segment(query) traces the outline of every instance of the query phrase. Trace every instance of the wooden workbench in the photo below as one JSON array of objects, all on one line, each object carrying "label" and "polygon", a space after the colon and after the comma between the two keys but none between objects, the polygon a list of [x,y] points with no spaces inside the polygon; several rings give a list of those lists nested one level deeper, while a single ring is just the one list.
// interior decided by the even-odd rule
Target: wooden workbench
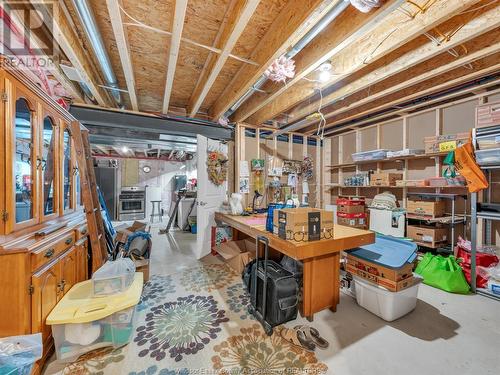
[{"label": "wooden workbench", "polygon": [[374,232],[339,225],[335,225],[333,238],[307,242],[295,242],[284,240],[265,230],[265,224],[252,224],[257,216],[234,216],[218,212],[214,214],[216,221],[225,223],[233,228],[233,240],[238,240],[247,237],[255,238],[260,235],[268,237],[270,248],[292,258],[303,262],[303,290],[301,312],[302,316],[312,320],[314,313],[328,308],[334,312],[339,301],[340,281],[340,252],[349,249],[373,243],[375,239]]}]

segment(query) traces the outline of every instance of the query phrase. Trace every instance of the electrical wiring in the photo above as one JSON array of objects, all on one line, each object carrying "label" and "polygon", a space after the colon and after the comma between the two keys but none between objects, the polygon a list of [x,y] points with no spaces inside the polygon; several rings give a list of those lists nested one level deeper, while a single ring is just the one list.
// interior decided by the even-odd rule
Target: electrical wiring
[{"label": "electrical wiring", "polygon": [[[119,6],[120,10],[130,19],[134,22],[124,22],[123,25],[130,26],[141,27],[146,29],[152,31],[162,34],[171,36],[172,34],[170,31],[162,30],[146,24],[138,20],[132,16],[121,6]],[[181,40],[187,43],[194,45],[198,47],[203,48],[215,53],[220,54],[221,50],[214,47],[207,46],[185,37],[181,37]],[[229,58],[230,57],[239,61],[252,65],[259,66],[259,64],[253,61],[231,54],[229,54]]]}]

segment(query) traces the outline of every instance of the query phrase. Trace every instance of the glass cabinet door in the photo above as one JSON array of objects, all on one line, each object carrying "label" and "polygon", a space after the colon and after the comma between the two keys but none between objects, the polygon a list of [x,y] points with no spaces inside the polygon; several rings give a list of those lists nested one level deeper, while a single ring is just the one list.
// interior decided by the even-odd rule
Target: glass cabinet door
[{"label": "glass cabinet door", "polygon": [[19,98],[16,102],[15,122],[14,131],[14,148],[15,152],[14,159],[15,204],[15,224],[26,222],[32,220],[35,216],[33,200],[35,178],[34,169],[33,125],[32,122],[32,114],[27,101],[23,98]]},{"label": "glass cabinet door", "polygon": [[57,163],[56,152],[56,133],[54,122],[51,117],[47,116],[43,119],[42,146],[42,151],[40,163],[42,186],[42,211],[44,216],[48,216],[57,213],[57,196],[56,187],[57,185],[55,180],[56,176]]},{"label": "glass cabinet door", "polygon": [[72,147],[71,137],[69,132],[66,128],[63,133],[63,173],[62,177],[63,185],[63,210],[66,211],[73,208],[72,201],[72,188],[73,176],[72,153],[71,149]]}]

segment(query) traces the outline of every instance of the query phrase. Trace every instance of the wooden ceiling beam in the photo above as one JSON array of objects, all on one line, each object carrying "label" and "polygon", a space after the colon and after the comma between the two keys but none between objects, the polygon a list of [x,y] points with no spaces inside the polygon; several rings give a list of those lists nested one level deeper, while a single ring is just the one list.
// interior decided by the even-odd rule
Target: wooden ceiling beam
[{"label": "wooden ceiling beam", "polygon": [[[487,33],[499,27],[500,27],[500,6],[497,6],[485,12],[480,16],[471,20],[455,33],[451,39],[439,45],[432,41],[424,44],[416,43],[417,47],[405,54],[394,56],[398,51],[385,56],[376,62],[377,68],[341,87],[330,94],[323,97],[322,102],[322,108],[327,111],[327,106],[352,94],[361,90],[367,89],[380,82],[408,70],[407,77],[417,77],[409,69],[425,61],[430,60],[447,51],[455,48],[482,35],[488,37]],[[310,114],[318,111],[319,105],[319,101],[315,101],[304,106],[300,106],[288,113],[289,117],[293,122],[302,119]],[[489,37],[493,44],[497,38],[498,31],[493,31]],[[328,114],[324,117],[328,118],[334,115]],[[462,49],[458,49],[459,53],[463,53]],[[302,127],[308,126],[307,122]],[[296,130],[301,129],[298,127],[293,129]]]},{"label": "wooden ceiling beam", "polygon": [[[415,7],[409,5],[394,12],[383,22],[373,26],[370,33],[366,33],[360,38],[335,55],[331,60],[333,74],[338,73],[329,82],[321,83],[309,81],[317,81],[317,74],[309,75],[309,80],[296,81],[294,87],[291,83],[287,84],[287,91],[283,88],[261,103],[265,104],[257,106],[258,110],[247,112],[257,112],[246,121],[259,124],[291,108],[316,93],[319,87],[326,87],[335,83],[364,67],[370,62],[388,54],[404,45],[416,37],[446,21],[477,3],[480,0],[466,0],[462,1],[442,1],[432,2],[429,8],[424,12],[417,12]],[[410,9],[414,16],[411,20],[402,9]],[[301,79],[307,75],[300,75]],[[311,69],[307,73],[312,73]]]},{"label": "wooden ceiling beam", "polygon": [[242,66],[208,112],[212,120],[217,121],[230,107],[234,103],[254,84],[274,60],[284,54],[290,46],[294,44],[308,32],[322,17],[342,0],[290,0],[278,15],[271,25],[269,29],[256,46],[249,58],[257,63],[257,66],[251,65],[246,65]]},{"label": "wooden ceiling beam", "polygon": [[168,112],[171,94],[179,52],[182,33],[186,12],[188,0],[175,0],[175,8],[172,31],[167,67],[166,82],[163,100],[162,113],[167,114]]},{"label": "wooden ceiling beam", "polygon": [[[260,88],[263,92],[256,92],[239,107],[231,117],[231,121],[238,122],[245,121],[255,123],[247,120],[253,114],[274,100],[319,67],[322,63],[331,59],[341,51],[367,34],[373,37],[372,30],[384,20],[387,16],[395,11],[406,0],[388,0],[380,7],[368,13],[362,13],[350,5],[317,36],[300,51],[294,58],[296,69],[295,76],[284,84],[268,81]],[[393,28],[392,23],[385,20],[384,24],[388,24]]]},{"label": "wooden ceiling beam", "polygon": [[227,22],[224,26],[216,47],[222,51],[215,59],[211,59],[205,72],[203,77],[195,89],[190,99],[188,106],[188,113],[190,117],[194,117],[198,111],[223,67],[235,45],[241,35],[252,17],[261,0],[237,0],[229,15]]},{"label": "wooden ceiling beam", "polygon": [[52,30],[53,37],[55,41],[78,72],[100,106],[105,107],[115,106],[110,101],[104,98],[108,98],[103,89],[98,86],[101,83],[96,81],[95,69],[88,57],[88,52],[83,49],[81,42],[69,24],[65,16],[59,13],[59,6],[52,7],[37,1],[30,1],[33,7],[44,15],[44,21],[50,19],[52,23],[46,26]]},{"label": "wooden ceiling beam", "polygon": [[121,5],[121,0],[106,0],[108,12],[110,19],[117,47],[119,54],[123,72],[124,74],[128,93],[133,111],[139,111],[135,86],[135,82],[133,68],[131,59],[127,34],[122,21],[122,14],[120,9]]},{"label": "wooden ceiling beam", "polygon": [[101,152],[106,155],[109,155],[109,152],[104,146],[100,145],[94,145],[94,147],[98,149]]},{"label": "wooden ceiling beam", "polygon": [[[338,124],[375,113],[382,110],[400,105],[400,104],[455,87],[464,83],[468,82],[496,73],[500,70],[500,51],[475,62],[474,71],[461,67],[442,73],[425,81],[406,87],[390,95],[386,95],[381,98],[371,101],[361,106],[356,105],[356,98],[351,98],[352,102],[345,102],[334,121],[329,122],[326,127],[328,129],[333,127]],[[306,134],[315,132],[315,125],[306,129]],[[341,110],[344,116],[338,116]]]}]

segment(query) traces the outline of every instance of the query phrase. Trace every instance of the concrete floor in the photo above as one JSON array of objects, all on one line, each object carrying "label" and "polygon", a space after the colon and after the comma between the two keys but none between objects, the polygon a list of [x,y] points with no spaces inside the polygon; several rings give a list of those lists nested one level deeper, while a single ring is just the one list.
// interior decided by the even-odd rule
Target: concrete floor
[{"label": "concrete floor", "polygon": [[[485,297],[473,295],[467,296],[450,294],[421,284],[419,292],[417,307],[412,313],[391,323],[386,322],[357,305],[353,298],[342,294],[336,314],[326,310],[316,315],[313,324],[330,343],[329,349],[324,351],[317,350],[317,358],[329,366],[329,373],[338,375],[387,374],[423,375],[421,374],[446,375],[468,374],[473,375],[500,374],[500,303]],[[175,231],[168,235],[159,235],[156,223],[150,230],[154,237],[151,264],[151,274],[171,274],[197,264],[193,252],[196,242],[196,235]],[[217,258],[210,255],[203,259],[204,262],[218,262]],[[309,324],[306,320],[299,318],[300,323]],[[299,324],[296,320],[289,325]]]}]

